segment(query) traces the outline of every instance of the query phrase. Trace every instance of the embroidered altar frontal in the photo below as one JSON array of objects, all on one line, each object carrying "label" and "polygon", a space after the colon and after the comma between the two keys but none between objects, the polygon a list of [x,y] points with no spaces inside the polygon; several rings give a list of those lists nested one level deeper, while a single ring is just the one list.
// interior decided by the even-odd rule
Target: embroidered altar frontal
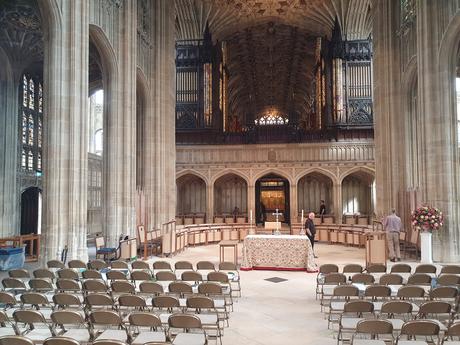
[{"label": "embroidered altar frontal", "polygon": [[259,269],[276,270],[305,270],[309,272],[317,272],[317,267],[314,261],[313,253],[310,241],[306,236],[282,235],[248,235],[245,239],[243,245],[243,262],[241,268],[243,270]]}]

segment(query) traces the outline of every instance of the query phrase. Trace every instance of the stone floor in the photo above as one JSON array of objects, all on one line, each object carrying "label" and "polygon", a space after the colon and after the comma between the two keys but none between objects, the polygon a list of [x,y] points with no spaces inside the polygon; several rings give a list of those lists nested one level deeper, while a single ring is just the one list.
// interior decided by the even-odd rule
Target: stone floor
[{"label": "stone floor", "polygon": [[[315,273],[268,271],[249,271],[241,272],[242,290],[242,297],[236,301],[230,320],[230,327],[225,329],[223,340],[224,345],[236,344],[247,345],[279,345],[283,344],[292,345],[305,345],[309,344],[332,345],[337,343],[333,332],[327,329],[327,323],[320,311],[319,302],[315,300]],[[365,265],[364,250],[340,245],[315,244],[315,250],[318,257],[317,264],[332,263],[342,266],[347,263],[357,263]],[[163,259],[155,258],[150,260],[166,260],[172,262],[183,260],[187,260],[195,263],[201,260],[209,260],[218,263],[219,257],[219,250],[218,245],[190,247],[172,258]],[[282,278],[280,282],[267,281],[270,278]],[[25,268],[32,269],[36,268],[36,264],[28,264]],[[230,259],[233,252],[230,248],[226,254]],[[241,262],[241,244],[239,248],[240,253],[238,261]]]}]

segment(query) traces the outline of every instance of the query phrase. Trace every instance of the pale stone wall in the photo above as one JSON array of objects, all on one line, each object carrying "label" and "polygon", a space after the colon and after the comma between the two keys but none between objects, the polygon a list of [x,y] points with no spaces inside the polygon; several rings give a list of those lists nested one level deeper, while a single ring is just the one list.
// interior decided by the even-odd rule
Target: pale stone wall
[{"label": "pale stone wall", "polygon": [[374,18],[374,93],[377,199],[377,213],[385,213],[392,207],[397,207],[407,223],[411,211],[423,201],[443,209],[446,216],[446,223],[440,234],[435,236],[434,247],[434,259],[441,261],[456,261],[460,258],[459,204],[459,165],[457,139],[455,80],[457,63],[457,54],[460,38],[460,3],[454,0],[438,1],[416,1],[415,19],[401,30],[402,25],[399,0],[383,1],[375,0],[373,4]]},{"label": "pale stone wall", "polygon": [[[272,173],[280,175],[289,181],[290,189],[290,205],[291,219],[296,219],[299,212],[297,191],[299,181],[306,175],[312,173],[324,175],[332,181],[332,199],[328,208],[340,223],[343,209],[342,190],[342,183],[345,177],[355,173],[363,174],[372,180],[375,173],[374,164],[374,145],[372,141],[363,141],[361,142],[346,142],[311,144],[282,144],[260,145],[218,145],[214,146],[202,145],[187,146],[177,145],[176,179],[189,174],[194,175],[202,179],[206,185],[206,215],[207,221],[212,221],[214,215],[215,195],[214,190],[215,182],[221,177],[231,173],[241,177],[247,184],[247,209],[255,211],[255,185],[257,180],[267,174]],[[316,200],[317,206],[319,208],[319,200]],[[370,199],[364,202],[370,203]]]}]

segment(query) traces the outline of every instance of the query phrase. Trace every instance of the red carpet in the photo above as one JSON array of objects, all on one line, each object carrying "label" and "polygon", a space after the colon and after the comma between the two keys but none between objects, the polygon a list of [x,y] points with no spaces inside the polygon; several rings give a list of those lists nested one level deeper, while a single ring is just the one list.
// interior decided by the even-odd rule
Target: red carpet
[{"label": "red carpet", "polygon": [[298,268],[278,267],[240,267],[240,270],[243,271],[260,270],[279,271],[303,271],[309,273],[317,273],[318,271],[319,270],[309,271],[305,268]]}]

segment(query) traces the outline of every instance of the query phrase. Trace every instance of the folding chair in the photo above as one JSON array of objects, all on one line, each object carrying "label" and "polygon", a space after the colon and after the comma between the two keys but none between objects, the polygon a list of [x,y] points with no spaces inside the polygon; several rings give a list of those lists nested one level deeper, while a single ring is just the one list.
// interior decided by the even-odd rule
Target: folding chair
[{"label": "folding chair", "polygon": [[61,269],[66,268],[65,264],[61,261],[57,260],[49,260],[47,263],[47,268],[56,268]]},{"label": "folding chair", "polygon": [[168,287],[169,294],[172,294],[178,296],[179,298],[183,298],[186,296],[191,295],[193,294],[193,290],[192,286],[188,283],[184,281],[178,281],[176,282],[171,282]]},{"label": "folding chair", "polygon": [[47,279],[51,281],[52,282],[54,282],[56,278],[56,276],[54,272],[48,269],[44,268],[41,268],[34,270],[33,273],[34,278],[38,278]]},{"label": "folding chair", "polygon": [[193,271],[193,264],[191,262],[187,261],[179,261],[174,264],[175,270],[189,270]]},{"label": "folding chair", "polygon": [[216,267],[215,267],[214,263],[213,263],[209,261],[200,261],[196,264],[197,270],[198,271],[207,271],[205,272],[206,274],[210,271],[216,271]]},{"label": "folding chair", "polygon": [[177,279],[176,274],[171,271],[160,271],[155,274],[155,279],[156,277],[157,281],[176,281]]},{"label": "folding chair", "polygon": [[184,281],[188,282],[192,282],[195,284],[201,283],[203,281],[203,277],[201,273],[194,271],[186,271],[181,273],[181,280]]},{"label": "folding chair", "polygon": [[88,266],[91,269],[99,271],[108,267],[108,265],[105,261],[97,259],[89,261]]},{"label": "folding chair", "polygon": [[165,261],[156,261],[154,262],[153,263],[153,270],[156,271],[173,271],[169,262]]},{"label": "folding chair", "polygon": [[18,335],[25,336],[31,340],[35,343],[42,343],[46,339],[53,336],[52,329],[51,327],[40,312],[35,310],[16,310],[13,315],[14,321],[15,321],[16,331]]},{"label": "folding chair", "polygon": [[[397,337],[396,344],[399,345],[428,345],[428,341],[431,344],[438,344],[439,340],[439,335],[440,329],[438,324],[432,321],[428,320],[412,320],[414,321],[409,321],[403,324],[400,335]],[[406,341],[401,339],[406,338]],[[420,340],[421,337],[424,340]]]},{"label": "folding chair", "polygon": [[13,324],[11,323],[9,318],[5,312],[1,311],[0,312],[0,337],[7,336],[13,336],[17,335],[16,330]]},{"label": "folding chair", "polygon": [[28,291],[28,289],[23,281],[17,278],[13,278],[10,277],[2,279],[2,284],[6,292],[11,292],[14,294],[22,293]]},{"label": "folding chair", "polygon": [[437,268],[435,265],[429,264],[419,264],[416,268],[414,273],[417,274],[419,273],[424,274],[436,274],[437,270]]},{"label": "folding chair", "polygon": [[68,268],[64,268],[57,271],[57,273],[58,277],[64,279],[69,279],[78,281],[80,278],[77,272],[73,269]]},{"label": "folding chair", "polygon": [[330,324],[339,321],[339,318],[344,309],[345,304],[350,301],[353,297],[358,299],[359,295],[359,290],[356,286],[350,285],[339,285],[334,288],[329,305],[328,322],[328,329],[330,328]]},{"label": "folding chair", "polygon": [[[392,345],[394,340],[393,333],[393,328],[392,323],[386,320],[360,320],[357,325],[355,333],[352,336],[351,345],[387,345],[386,341],[390,340]],[[365,339],[361,339],[365,335],[369,336]],[[382,336],[384,340],[381,340]]]},{"label": "folding chair", "polygon": [[107,280],[116,281],[116,280],[123,281],[127,281],[129,277],[123,272],[118,270],[111,270],[106,273]]},{"label": "folding chair", "polygon": [[404,322],[409,321],[413,319],[413,304],[407,301],[394,300],[385,302],[382,306],[379,314],[379,318],[387,320],[392,323],[393,329],[394,331],[400,333],[401,329]]},{"label": "folding chair", "polygon": [[230,282],[227,274],[222,272],[210,272],[207,274],[207,278],[208,282],[216,282],[220,283],[222,287],[222,291],[225,297],[225,302],[227,306],[229,306],[231,311],[233,311],[233,301],[232,286]]},{"label": "folding chair", "polygon": [[30,278],[30,275],[28,271],[24,269],[13,269],[8,271],[8,276],[11,278],[23,279],[27,279]]},{"label": "folding chair", "polygon": [[319,267],[319,268],[316,279],[316,300],[319,297],[322,289],[322,285],[324,284],[324,279],[325,275],[332,273],[337,273],[339,272],[339,268],[337,265],[333,264],[324,264]]},{"label": "folding chair", "polygon": [[73,269],[81,270],[82,269],[87,269],[87,264],[84,262],[80,260],[70,260],[68,263],[68,268]]},{"label": "folding chair", "polygon": [[120,316],[119,316],[117,312],[108,310],[97,310],[99,311],[94,311],[89,314],[90,330],[92,335],[92,339],[97,340],[107,340],[114,341],[112,340],[120,341],[120,340],[126,343],[128,342],[128,334]]},{"label": "folding chair", "polygon": [[173,344],[203,345],[207,345],[207,336],[206,332],[203,328],[200,319],[196,315],[177,313],[179,314],[174,314],[169,317],[168,322],[169,327],[168,331],[169,337],[173,340]]},{"label": "folding chair", "polygon": [[344,306],[344,310],[340,317],[339,322],[339,328],[337,338],[337,344],[343,343],[345,340],[349,340],[352,338],[344,338],[344,334],[348,334],[349,333],[353,334],[359,321],[366,319],[375,318],[374,310],[374,306],[372,302],[363,300],[357,300],[348,302]]},{"label": "folding chair", "polygon": [[75,311],[65,310],[60,310],[52,313],[51,316],[53,327],[57,336],[62,337],[67,337],[75,340],[79,343],[89,343],[91,340],[91,336],[84,318],[81,313]]},{"label": "folding chair", "polygon": [[68,337],[64,337],[60,336],[58,337],[54,337],[48,338],[44,341],[43,345],[80,345],[80,343],[76,340]]},{"label": "folding chair", "polygon": [[18,335],[6,335],[0,337],[0,345],[34,345],[34,342],[30,339],[26,337]]},{"label": "folding chair", "polygon": [[[120,314],[122,318],[124,318],[129,315],[133,312],[142,311],[147,311],[148,307],[144,298],[140,296],[132,295],[121,295],[118,300],[118,309]],[[123,320],[126,321],[128,320]]]},{"label": "folding chair", "polygon": [[320,301],[321,311],[323,311],[323,308],[329,306],[329,301],[328,299],[326,305],[325,303],[325,297],[330,298],[333,294],[334,288],[339,285],[344,284],[346,283],[347,279],[344,273],[330,273],[326,275],[325,274],[323,283],[321,286]]},{"label": "folding chair", "polygon": [[128,331],[131,341],[131,345],[142,345],[149,342],[166,342],[166,332],[163,327],[160,318],[156,315],[146,312],[132,312],[129,316],[129,324]]},{"label": "folding chair", "polygon": [[232,262],[223,262],[219,263],[219,271],[226,273],[229,277],[229,280],[232,285],[232,291],[236,292],[237,293],[237,297],[241,297],[241,283],[240,274],[236,264]]},{"label": "folding chair", "polygon": [[186,302],[187,307],[187,311],[191,311],[200,318],[203,327],[207,332],[208,338],[211,337],[218,338],[222,345],[222,331],[224,326],[225,320],[225,315],[221,315],[216,308],[213,299],[203,296],[193,296],[188,298]]},{"label": "folding chair", "polygon": [[97,270],[91,269],[89,269],[82,272],[82,278],[85,279],[92,279],[103,280],[103,277],[101,273]]},{"label": "folding chair", "polygon": [[453,324],[449,327],[442,340],[441,345],[447,344],[450,345],[456,345],[460,344],[460,322],[458,322]]},{"label": "folding chair", "polygon": [[150,281],[142,281],[139,285],[139,293],[145,295],[153,296],[157,296],[163,294],[164,290],[162,285],[158,283]]},{"label": "folding chair", "polygon": [[53,307],[50,302],[48,298],[43,294],[35,292],[27,292],[20,295],[21,304],[22,302],[23,307],[29,307],[39,311],[46,320],[50,320],[50,316],[53,310]]},{"label": "folding chair", "polygon": [[146,262],[141,260],[137,260],[133,262],[132,261],[131,266],[132,270],[146,270],[152,272],[152,270],[148,262]]},{"label": "folding chair", "polygon": [[418,313],[416,317],[418,319],[426,319],[430,320],[439,324],[440,331],[445,332],[450,325],[453,317],[452,311],[452,307],[450,303],[443,301],[429,301],[420,305]]}]

